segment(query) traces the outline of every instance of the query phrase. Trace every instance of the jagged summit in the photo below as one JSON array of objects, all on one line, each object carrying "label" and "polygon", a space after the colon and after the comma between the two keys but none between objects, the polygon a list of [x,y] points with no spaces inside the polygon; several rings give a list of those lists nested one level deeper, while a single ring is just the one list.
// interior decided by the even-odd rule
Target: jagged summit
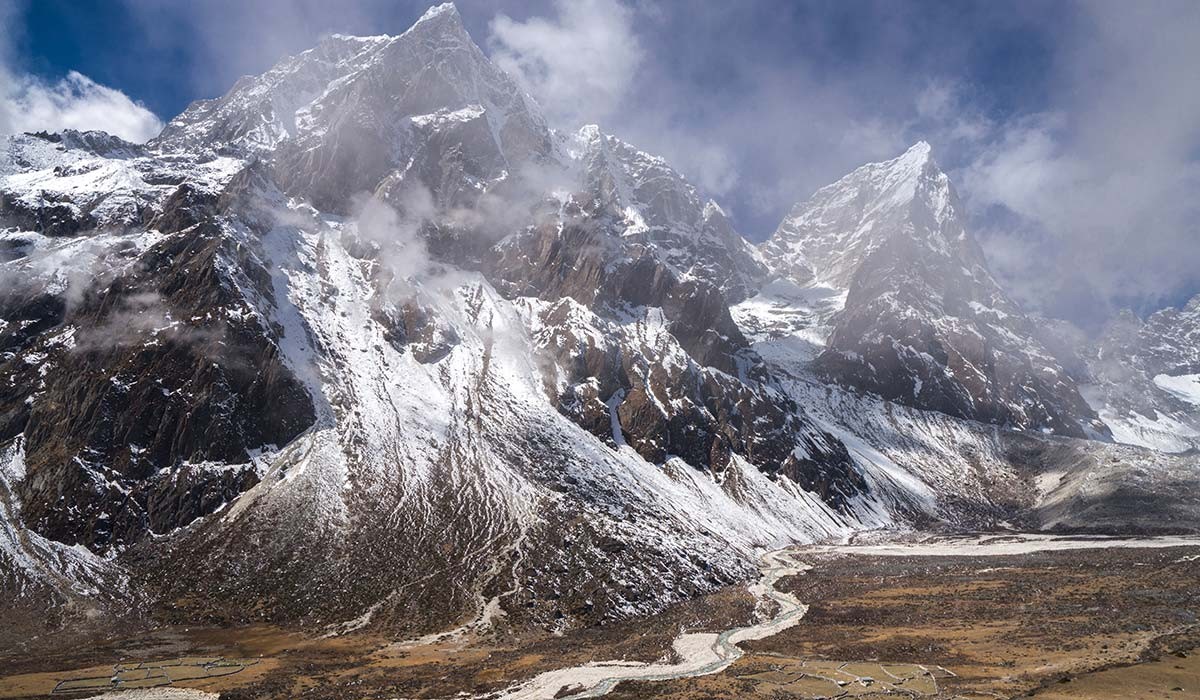
[{"label": "jagged summit", "polygon": [[[456,4],[452,2],[447,2],[429,7],[404,33],[411,32],[419,27],[425,29],[440,26],[451,31],[462,29],[462,20]],[[378,35],[357,35],[338,33],[327,34],[325,39],[344,42],[378,42],[395,40],[399,35],[384,34]],[[439,26],[438,21],[443,22]]]},{"label": "jagged summit", "polygon": [[1035,329],[991,275],[980,247],[964,226],[953,185],[934,161],[930,145],[922,140],[892,160],[864,165],[796,206],[761,250],[776,275],[802,285],[822,284],[845,293],[845,306],[831,319],[832,329],[815,365],[825,376],[896,401],[988,422],[1079,436],[1106,433],[1072,381],[1036,338]]},{"label": "jagged summit", "polygon": [[364,38],[328,37],[315,48],[281,61],[263,75],[243,79],[221,98],[196,102],[170,122],[151,147],[172,153],[211,150],[243,157],[252,155],[269,159],[286,191],[310,197],[321,209],[345,210],[354,195],[375,190],[393,172],[451,146],[444,135],[466,144],[464,167],[478,180],[493,180],[519,162],[550,158],[554,149],[551,133],[535,102],[484,54],[467,33],[453,4],[434,7],[401,35]]},{"label": "jagged summit", "polygon": [[922,162],[932,159],[933,148],[926,140],[919,140],[907,149],[897,160],[906,160]]},{"label": "jagged summit", "polygon": [[[896,157],[883,161],[864,164],[833,183],[822,188],[818,192],[840,189],[852,186],[867,187],[873,188],[876,197],[891,192],[898,187],[915,188],[923,177],[937,178],[941,172],[934,158],[932,146],[927,141],[918,141]],[[904,189],[905,193],[914,194],[916,189]],[[947,179],[941,184],[949,184]]]},{"label": "jagged summit", "polygon": [[910,187],[914,189],[904,189],[905,193],[915,194],[915,189],[921,178],[927,174],[935,176],[940,171],[933,157],[933,149],[927,141],[919,141],[897,157],[883,162],[866,164],[833,185],[835,187],[851,179],[874,181],[882,192],[897,187]]},{"label": "jagged summit", "polygon": [[431,7],[418,19],[414,26],[418,25],[425,21],[440,17],[446,17],[461,23],[461,18],[455,2],[446,2]]},{"label": "jagged summit", "polygon": [[578,131],[568,149],[582,166],[585,189],[616,214],[628,220],[622,237],[629,242],[646,241],[653,243],[655,254],[685,278],[704,280],[720,288],[728,300],[736,302],[750,294],[766,271],[753,246],[734,230],[725,213],[715,202],[702,200],[694,187],[662,158],[645,152],[618,138],[604,133],[595,125],[587,125]]},{"label": "jagged summit", "polygon": [[[963,528],[1033,520],[1037,493],[1008,455],[1051,443],[1028,433],[1086,434],[1089,416],[1070,379],[1034,339],[1030,323],[996,284],[956,210],[954,190],[923,142],[892,160],[861,167],[798,206],[761,251],[745,243],[726,215],[666,162],[590,125],[573,136],[552,132],[534,102],[471,41],[453,5],[442,5],[397,36],[333,36],[177,116],[153,143],[138,147],[93,132],[13,136],[0,154],[0,374],[0,566],[0,589],[31,591],[29,614],[41,625],[43,601],[76,603],[91,589],[122,597],[115,620],[169,603],[171,619],[267,621],[350,631],[369,626],[415,634],[460,625],[542,625],[556,630],[652,612],[746,577],[765,548],[935,520]],[[1173,334],[1179,352],[1163,357],[1166,387],[1178,396],[1192,385],[1200,330]],[[1078,469],[1072,455],[1106,446],[1088,443],[1047,458],[1048,468]],[[1164,314],[1153,325],[1163,338],[1184,316]],[[729,305],[756,308],[762,323],[752,328]],[[762,301],[777,287],[791,294],[773,306]],[[1072,500],[1066,518],[1095,500]],[[8,580],[11,562],[33,562]]]},{"label": "jagged summit", "polygon": [[[154,144],[162,148],[186,148],[203,138],[210,149],[215,144],[235,150],[265,151],[273,148],[284,139],[300,137],[326,122],[320,113],[333,107],[329,99],[335,95],[360,101],[368,97],[390,98],[404,106],[421,107],[413,102],[424,102],[430,112],[442,107],[452,111],[468,104],[509,103],[514,96],[529,101],[504,73],[495,67],[468,34],[454,5],[449,3],[432,8],[400,35],[364,37],[336,34],[325,37],[316,47],[282,60],[262,75],[244,77],[222,98],[198,101],[170,122]],[[511,93],[502,100],[498,88]],[[376,114],[377,118],[394,115]]]},{"label": "jagged summit", "polygon": [[452,42],[466,42],[478,47],[470,36],[465,27],[457,7],[452,1],[431,7],[417,19],[411,27],[399,36],[418,33],[430,36],[439,36],[444,40]]},{"label": "jagged summit", "polygon": [[[461,15],[454,3],[445,3],[432,6],[424,13],[407,29],[399,34],[361,35],[334,33],[323,36],[319,45],[330,43],[369,45],[390,44],[408,35],[421,34],[428,36],[439,36],[443,39],[459,42],[474,44],[462,21]],[[301,56],[310,52],[306,51]]]},{"label": "jagged summit", "polygon": [[776,269],[791,278],[804,279],[819,274],[821,279],[837,287],[847,287],[854,272],[865,257],[885,243],[889,236],[906,235],[926,238],[929,245],[940,248],[951,245],[958,232],[955,227],[957,198],[948,178],[933,161],[931,145],[921,140],[895,159],[861,166],[836,182],[820,189],[808,200],[796,205],[765,245],[764,252]]}]

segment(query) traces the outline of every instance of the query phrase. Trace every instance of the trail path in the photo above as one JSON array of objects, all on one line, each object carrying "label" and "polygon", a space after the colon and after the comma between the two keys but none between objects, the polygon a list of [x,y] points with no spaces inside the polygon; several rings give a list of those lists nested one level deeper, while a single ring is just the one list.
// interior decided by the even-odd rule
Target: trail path
[{"label": "trail path", "polygon": [[1042,551],[1053,551],[1112,548],[1156,548],[1200,545],[1200,536],[1183,535],[1173,536],[1139,537],[1074,536],[1031,533],[997,533],[968,536],[935,536],[912,542],[888,542],[875,544],[815,545],[803,547],[804,552],[841,553],[874,556],[995,556],[1016,555]]}]

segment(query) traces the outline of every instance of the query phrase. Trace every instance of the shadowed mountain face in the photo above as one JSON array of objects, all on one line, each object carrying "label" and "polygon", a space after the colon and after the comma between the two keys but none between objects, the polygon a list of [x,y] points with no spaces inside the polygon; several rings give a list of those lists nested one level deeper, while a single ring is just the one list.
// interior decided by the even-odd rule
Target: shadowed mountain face
[{"label": "shadowed mountain face", "polygon": [[[357,618],[417,627],[466,613],[500,593],[532,619],[598,619],[644,612],[732,581],[753,568],[755,548],[784,538],[829,536],[881,507],[845,448],[777,387],[729,314],[728,300],[751,294],[765,267],[719,211],[664,162],[591,127],[571,136],[551,132],[533,102],[470,41],[453,6],[441,6],[398,37],[336,37],[184,112],[146,149],[98,147],[99,135],[23,136],[10,141],[5,171],[6,259],[14,281],[5,298],[4,363],[24,380],[5,387],[3,439],[13,448],[12,488],[21,508],[15,528],[105,555],[126,551],[154,595],[200,600],[229,614],[305,620]],[[576,523],[568,540],[549,536],[566,522]],[[433,571],[436,585],[408,586]],[[172,575],[182,565],[198,573],[184,580]]]},{"label": "shadowed mountain face", "polygon": [[[769,242],[756,249],[669,164],[591,126],[569,135],[550,129],[533,101],[470,40],[453,5],[442,5],[397,37],[335,37],[183,112],[144,148],[99,133],[29,134],[8,139],[0,162],[0,481],[4,590],[30,590],[29,616],[47,602],[97,618],[115,600],[178,601],[173,616],[415,630],[484,623],[497,604],[519,622],[557,628],[645,614],[752,573],[761,548],[846,535],[856,530],[937,522],[974,527],[1036,515],[1040,492],[1012,455],[1078,454],[1041,448],[1042,433],[1106,438],[1105,428],[996,282],[959,219],[954,192],[922,143],[894,161],[865,166],[798,207]],[[1165,457],[1176,481],[1189,466]],[[1089,460],[1110,446],[1088,442]]]}]

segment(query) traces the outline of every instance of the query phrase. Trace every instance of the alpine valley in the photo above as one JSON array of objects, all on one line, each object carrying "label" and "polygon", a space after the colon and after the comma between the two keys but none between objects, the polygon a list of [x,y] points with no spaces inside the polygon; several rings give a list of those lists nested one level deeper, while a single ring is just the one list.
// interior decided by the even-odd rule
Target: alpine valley
[{"label": "alpine valley", "polygon": [[[32,671],[35,656],[91,647],[75,667],[111,664],[114,640],[155,639],[131,657],[185,656],[181,629],[268,630],[283,641],[240,647],[248,657],[287,647],[386,637],[394,675],[425,645],[512,650],[565,637],[601,650],[579,662],[622,656],[613,640],[649,617],[693,615],[711,625],[742,603],[711,607],[759,575],[762,554],[795,545],[983,531],[1142,536],[1200,532],[1200,296],[1183,308],[1115,318],[1098,337],[1023,311],[990,271],[953,186],[924,141],[887,161],[863,166],[798,203],[763,244],[753,245],[669,163],[591,125],[571,134],[552,128],[534,101],[471,40],[453,4],[434,7],[400,36],[334,36],[209,100],[195,102],[145,145],[97,132],[26,133],[8,137],[0,154],[0,610],[0,658]],[[455,689],[431,678],[409,687],[361,687],[364,698],[499,693],[556,660],[545,655]],[[354,697],[330,672],[315,686],[257,686],[247,697]]]}]

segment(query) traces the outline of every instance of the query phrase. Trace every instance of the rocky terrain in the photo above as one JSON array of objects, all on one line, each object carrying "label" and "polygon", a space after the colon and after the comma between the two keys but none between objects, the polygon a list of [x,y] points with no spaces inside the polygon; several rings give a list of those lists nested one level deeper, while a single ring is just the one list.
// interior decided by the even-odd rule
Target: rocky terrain
[{"label": "rocky terrain", "polygon": [[1104,437],[1108,432],[1054,356],[1039,342],[1033,325],[1007,296],[990,273],[978,244],[965,230],[965,218],[949,178],[935,165],[929,144],[921,142],[890,162],[866,165],[796,206],[762,250],[777,275],[792,284],[825,287],[844,300],[833,316],[825,345],[813,362],[817,372],[833,380],[895,402],[1006,427],[1080,437]]},{"label": "rocky terrain", "polygon": [[[864,166],[797,206],[768,241],[755,247],[669,163],[593,126],[560,132],[468,36],[454,5],[440,5],[399,36],[333,37],[212,99],[195,103],[144,146],[96,132],[32,133],[8,137],[0,156],[0,592],[9,619],[0,647],[24,654],[79,636],[160,625],[268,623],[322,634],[484,632],[503,625],[558,634],[629,621],[749,579],[763,550],[879,529],[1020,527],[1168,533],[1198,530],[1196,442],[1197,306],[1114,322],[1093,350],[1021,311],[990,273],[950,183],[923,142],[891,161]],[[1129,432],[1141,420],[1173,436],[1169,445]]]}]

